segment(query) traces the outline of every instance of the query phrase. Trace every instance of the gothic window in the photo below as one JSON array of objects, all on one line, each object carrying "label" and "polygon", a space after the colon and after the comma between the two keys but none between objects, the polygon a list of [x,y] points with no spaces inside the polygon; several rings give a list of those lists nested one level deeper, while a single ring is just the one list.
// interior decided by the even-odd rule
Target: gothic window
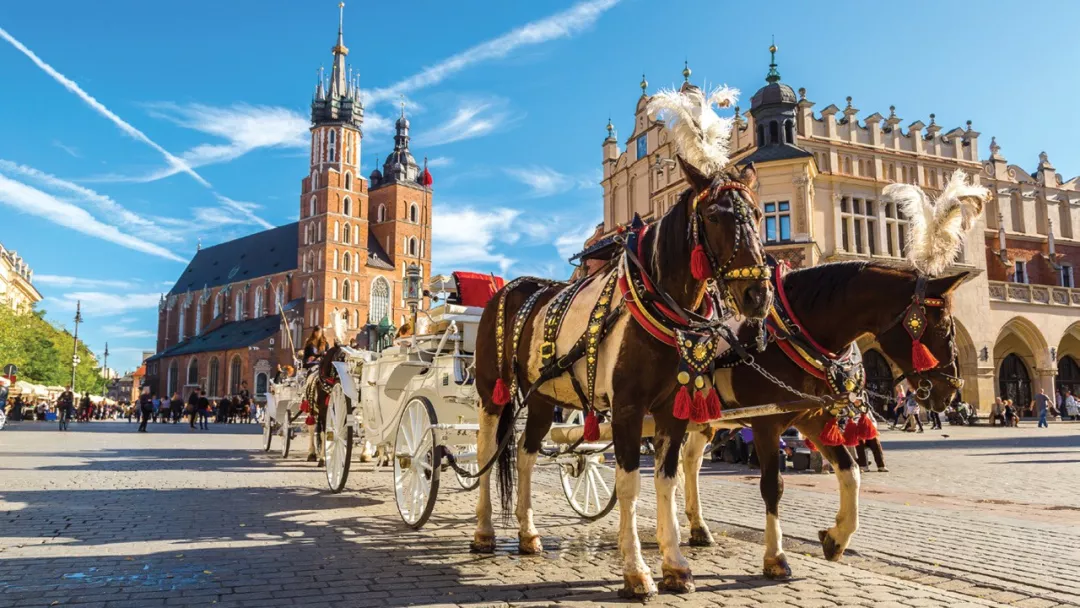
[{"label": "gothic window", "polygon": [[224,295],[220,290],[216,295],[214,300],[213,311],[213,318],[217,318],[221,314],[221,310],[224,303]]},{"label": "gothic window", "polygon": [[311,175],[311,190],[313,191],[318,189],[318,172],[313,171]]},{"label": "gothic window", "polygon": [[419,251],[418,246],[418,241],[416,237],[411,237],[409,243],[409,254],[412,256],[417,256]]},{"label": "gothic window", "polygon": [[234,356],[231,362],[230,369],[230,377],[229,381],[230,385],[230,393],[236,395],[240,393],[241,373],[241,360],[239,356]]},{"label": "gothic window", "polygon": [[352,255],[348,252],[344,252],[342,259],[342,272],[348,273],[352,271]]},{"label": "gothic window", "polygon": [[386,221],[386,208],[384,204],[380,204],[377,210],[377,217],[376,221],[380,223]]},{"label": "gothic window", "polygon": [[198,360],[194,356],[189,363],[187,374],[186,384],[189,386],[196,386],[198,383]]},{"label": "gothic window", "polygon": [[875,206],[875,201],[848,197],[842,197],[841,202],[841,230],[842,246],[844,251],[873,255],[877,254],[877,219]]},{"label": "gothic window", "polygon": [[351,286],[350,281],[346,280],[342,283],[341,295],[341,299],[345,301],[350,301],[351,291]]},{"label": "gothic window", "polygon": [[999,369],[999,396],[1009,399],[1021,407],[1026,407],[1031,401],[1031,383],[1029,374],[1023,360],[1013,352],[1005,357]]},{"label": "gothic window", "polygon": [[201,334],[202,326],[202,305],[201,301],[196,303],[195,312],[195,322],[194,333],[193,335],[197,336]]},{"label": "gothic window", "polygon": [[[351,216],[352,214],[351,201],[349,197],[345,197],[343,201],[343,209],[342,213],[347,216]],[[346,189],[349,189],[351,185],[351,175],[346,173]]]},{"label": "gothic window", "polygon": [[262,286],[256,288],[254,302],[253,317],[260,317],[264,315],[264,291]]},{"label": "gothic window", "polygon": [[242,321],[244,317],[244,293],[242,290],[238,290],[234,300],[234,321]]},{"label": "gothic window", "polygon": [[166,395],[169,397],[177,390],[178,384],[178,376],[179,372],[178,367],[178,362],[174,360],[170,365],[168,372],[167,383],[167,391]]},{"label": "gothic window", "polygon": [[369,323],[377,324],[390,315],[390,287],[388,281],[383,277],[378,277],[372,282],[369,306]]},{"label": "gothic window", "polygon": [[306,300],[310,302],[315,300],[315,287],[313,279],[309,279],[306,288]]},{"label": "gothic window", "polygon": [[309,201],[309,211],[308,216],[311,217],[315,215],[317,206],[316,201],[316,197],[312,196]]},{"label": "gothic window", "polygon": [[218,397],[219,377],[219,360],[215,357],[210,360],[208,368],[208,385],[207,389],[209,397]]},{"label": "gothic window", "polygon": [[185,336],[186,316],[186,307],[182,306],[179,312],[178,327],[178,341],[183,341]]},{"label": "gothic window", "polygon": [[335,163],[337,158],[336,151],[336,131],[330,129],[328,139],[328,162]]},{"label": "gothic window", "polygon": [[316,242],[320,242],[323,240],[322,231],[322,223],[317,221],[315,225],[316,229]]},{"label": "gothic window", "polygon": [[279,283],[276,289],[275,302],[275,314],[278,310],[283,308],[285,304],[285,295],[284,284]]},{"label": "gothic window", "polygon": [[409,221],[413,223],[419,223],[419,208],[416,203],[412,203],[409,208]]},{"label": "gothic window", "polygon": [[351,239],[351,233],[350,224],[345,223],[343,227],[343,242],[347,244],[351,244],[352,240]]},{"label": "gothic window", "polygon": [[266,373],[261,372],[256,375],[255,382],[255,392],[257,396],[262,396],[267,393],[268,383],[268,378]]},{"label": "gothic window", "polygon": [[336,220],[334,223],[334,234],[333,239],[336,243],[340,241],[340,225]]},{"label": "gothic window", "polygon": [[[345,138],[346,144],[345,161],[348,165],[352,163],[352,145],[351,138],[346,135]],[[346,189],[348,189],[349,179],[347,176],[346,183]]]},{"label": "gothic window", "polygon": [[764,214],[765,242],[770,243],[787,241],[791,240],[791,220],[790,205],[789,201],[782,201],[778,202],[771,202],[765,203],[763,207]]},{"label": "gothic window", "polygon": [[779,125],[777,121],[771,121],[769,124],[769,143],[772,144],[779,143]]},{"label": "gothic window", "polygon": [[337,279],[333,279],[331,282],[331,299],[337,299]]}]

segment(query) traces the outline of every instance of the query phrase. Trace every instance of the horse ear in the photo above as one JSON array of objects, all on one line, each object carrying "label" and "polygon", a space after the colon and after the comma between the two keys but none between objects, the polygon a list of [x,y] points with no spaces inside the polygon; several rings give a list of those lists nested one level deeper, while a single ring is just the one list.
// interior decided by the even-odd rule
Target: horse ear
[{"label": "horse ear", "polygon": [[757,173],[753,163],[751,162],[744,166],[741,170],[738,178],[743,184],[752,189],[756,188],[757,182]]},{"label": "horse ear", "polygon": [[706,176],[690,163],[684,160],[681,155],[676,154],[677,161],[695,193],[703,192],[711,186],[712,180]]},{"label": "horse ear", "polygon": [[928,293],[935,294],[938,296],[944,296],[948,295],[967,280],[973,274],[967,270],[954,275],[932,279],[928,282]]}]

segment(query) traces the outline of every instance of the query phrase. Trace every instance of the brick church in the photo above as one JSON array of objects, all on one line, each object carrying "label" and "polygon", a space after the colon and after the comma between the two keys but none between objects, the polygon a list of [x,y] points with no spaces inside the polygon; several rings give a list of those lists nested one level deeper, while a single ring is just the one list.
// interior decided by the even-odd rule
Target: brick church
[{"label": "brick church", "polygon": [[424,281],[430,276],[432,179],[427,169],[419,166],[410,150],[410,124],[403,109],[396,123],[393,152],[365,180],[360,174],[363,108],[357,83],[348,78],[341,23],[333,51],[334,63],[328,80],[319,79],[311,106],[310,168],[300,187],[299,221],[199,250],[160,304],[156,354],[147,360],[147,384],[161,396],[179,392],[184,399],[196,388],[205,388],[210,398],[238,393],[243,385],[260,400],[278,363],[293,363],[291,349],[299,349],[314,327],[327,324],[333,312],[345,311],[350,333],[362,341],[384,335],[407,317],[402,287],[407,267],[416,263]]}]

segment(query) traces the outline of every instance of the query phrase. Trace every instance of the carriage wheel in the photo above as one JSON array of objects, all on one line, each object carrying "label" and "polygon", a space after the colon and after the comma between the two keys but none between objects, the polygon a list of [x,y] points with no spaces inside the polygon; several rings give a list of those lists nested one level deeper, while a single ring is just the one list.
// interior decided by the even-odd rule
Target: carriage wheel
[{"label": "carriage wheel", "polygon": [[282,445],[281,452],[282,458],[288,458],[292,434],[291,414],[287,408],[285,414],[284,421],[281,425],[282,439]]},{"label": "carriage wheel", "polygon": [[572,509],[583,518],[589,521],[595,521],[607,515],[614,507],[617,501],[615,490],[615,468],[607,462],[604,453],[587,455],[579,454],[575,462],[558,467],[564,493]]},{"label": "carriage wheel", "polygon": [[400,516],[410,528],[419,529],[426,523],[433,509],[439,486],[441,446],[437,445],[432,427],[437,421],[434,409],[427,399],[420,397],[408,401],[399,421],[395,442],[393,463],[394,471],[395,497]]},{"label": "carriage wheel", "polygon": [[[478,487],[480,480],[479,476],[475,477],[464,477],[460,474],[455,472],[455,476],[461,488],[467,491],[471,491]],[[475,461],[463,464],[459,463],[460,467],[472,474],[476,474],[479,470],[479,463]],[[476,445],[463,446],[462,451],[476,453],[477,449]]]},{"label": "carriage wheel", "polygon": [[263,429],[263,447],[265,452],[269,452],[272,446],[273,430],[273,424],[274,422],[268,411],[264,414]]},{"label": "carriage wheel", "polygon": [[327,426],[324,436],[326,475],[331,493],[341,492],[345,486],[349,473],[353,441],[353,427],[347,423],[350,410],[350,401],[340,383],[335,385],[330,394],[327,416]]}]

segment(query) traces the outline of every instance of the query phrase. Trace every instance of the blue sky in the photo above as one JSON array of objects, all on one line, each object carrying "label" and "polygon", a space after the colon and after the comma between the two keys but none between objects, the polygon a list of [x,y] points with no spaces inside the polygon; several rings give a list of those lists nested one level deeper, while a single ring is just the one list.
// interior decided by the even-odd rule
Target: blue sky
[{"label": "blue sky", "polygon": [[[697,82],[726,83],[743,90],[743,106],[764,80],[770,36],[776,35],[780,73],[793,88],[806,87],[818,110],[851,94],[863,117],[895,105],[905,125],[934,113],[946,130],[972,119],[985,157],[993,134],[1009,161],[1033,170],[1043,149],[1066,179],[1080,172],[1075,106],[1080,87],[1071,67],[1080,65],[1080,48],[1073,41],[1080,4],[1068,2],[912,2],[883,9],[863,2],[741,4],[715,1],[566,0],[557,2],[347,3],[344,38],[368,101],[363,148],[364,172],[393,146],[391,128],[401,94],[407,98],[417,158],[430,157],[435,181],[435,270],[482,269],[507,274],[566,275],[565,258],[601,216],[600,149],[608,116],[627,137],[642,71],[654,89],[678,84],[684,59],[688,59]],[[50,318],[69,325],[76,299],[83,299],[86,322],[80,332],[96,352],[110,342],[110,366],[125,370],[137,364],[140,350],[153,347],[158,293],[168,290],[201,239],[206,246],[296,219],[306,161],[307,113],[319,66],[330,66],[338,14],[336,1],[252,1],[164,3],[56,0],[47,3],[4,2],[0,14],[0,242],[24,256],[35,270]]]}]

